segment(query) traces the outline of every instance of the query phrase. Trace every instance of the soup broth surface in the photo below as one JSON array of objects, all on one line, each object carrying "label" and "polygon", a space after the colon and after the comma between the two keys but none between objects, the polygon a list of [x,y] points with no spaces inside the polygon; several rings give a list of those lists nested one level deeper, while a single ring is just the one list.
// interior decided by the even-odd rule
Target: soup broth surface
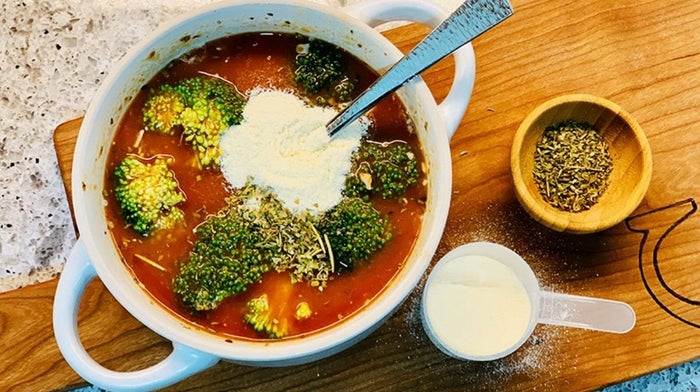
[{"label": "soup broth surface", "polygon": [[[350,271],[334,274],[322,290],[305,282],[292,283],[288,272],[270,271],[245,291],[227,298],[213,311],[195,312],[184,306],[172,288],[173,282],[195,239],[194,229],[209,216],[224,207],[232,190],[218,169],[202,169],[193,164],[197,155],[180,137],[144,131],[143,107],[151,89],[164,83],[173,84],[182,79],[197,76],[212,75],[232,82],[244,96],[259,88],[289,91],[314,103],[317,97],[308,94],[298,86],[293,77],[296,47],[305,37],[284,34],[258,33],[233,36],[214,41],[173,62],[152,79],[133,100],[120,123],[109,153],[105,184],[106,212],[112,235],[124,261],[147,292],[173,313],[199,326],[217,333],[248,339],[265,339],[243,320],[246,302],[265,293],[271,302],[286,303],[288,308],[288,337],[298,337],[330,326],[350,316],[382,291],[402,267],[416,240],[424,211],[426,194],[425,174],[398,201],[372,197],[373,206],[388,219],[392,228],[392,237],[383,248],[366,261],[358,264]],[[113,191],[114,183],[111,173],[121,160],[131,153],[145,159],[164,154],[173,158],[170,165],[187,199],[178,206],[185,214],[185,225],[172,230],[159,231],[148,237],[141,236],[125,223]],[[368,115],[373,124],[367,138],[378,141],[403,140],[420,153],[418,141],[404,107],[397,97],[393,95],[386,98]],[[360,61],[346,54],[347,69],[357,82],[355,92],[362,91],[377,78],[376,74]],[[296,320],[293,307],[301,301],[307,302],[313,314],[308,319]]]}]

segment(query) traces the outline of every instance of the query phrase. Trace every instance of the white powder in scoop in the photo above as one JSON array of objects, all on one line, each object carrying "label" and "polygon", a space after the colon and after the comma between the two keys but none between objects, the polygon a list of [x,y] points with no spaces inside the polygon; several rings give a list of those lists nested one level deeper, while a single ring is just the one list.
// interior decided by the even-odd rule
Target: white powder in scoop
[{"label": "white powder in scoop", "polygon": [[322,107],[310,107],[292,93],[273,90],[260,90],[252,93],[243,113],[244,121],[239,125],[232,126],[223,133],[220,140],[221,154],[221,169],[227,181],[234,187],[242,187],[249,177],[254,184],[272,190],[292,212],[308,211],[316,215],[333,207],[340,201],[346,175],[351,168],[351,155],[359,147],[360,141],[367,130],[368,121],[364,118],[347,126],[331,139],[326,133],[325,126],[337,113],[334,109]]},{"label": "white powder in scoop", "polygon": [[526,290],[513,271],[504,264],[485,256],[467,255],[451,260],[432,273],[431,280],[425,300],[425,311],[433,334],[447,346],[458,352],[472,357],[489,356],[502,352],[515,345],[523,336],[529,324],[531,312],[530,301]]}]

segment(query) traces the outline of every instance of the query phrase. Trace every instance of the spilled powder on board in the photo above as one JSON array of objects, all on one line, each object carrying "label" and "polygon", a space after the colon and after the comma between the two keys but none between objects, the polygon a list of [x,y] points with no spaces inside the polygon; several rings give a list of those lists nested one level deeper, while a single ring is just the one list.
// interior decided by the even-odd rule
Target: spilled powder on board
[{"label": "spilled powder on board", "polygon": [[[417,350],[437,356],[434,361],[425,365],[437,372],[447,371],[462,381],[479,390],[498,390],[498,385],[505,385],[517,380],[537,378],[541,382],[532,389],[546,391],[552,389],[549,380],[557,378],[561,371],[560,367],[552,362],[559,354],[562,344],[566,344],[569,339],[568,331],[561,327],[538,324],[523,347],[506,357],[497,360],[484,362],[462,361],[449,359],[435,347],[427,350],[423,347],[433,345],[424,332],[420,317],[421,296],[431,269],[428,269],[405,305],[402,323]],[[541,231],[535,225],[535,230],[518,231],[520,224],[528,221],[529,217],[516,203],[506,206],[482,203],[474,213],[465,215],[455,214],[448,219],[448,227],[434,258],[434,262],[453,248],[470,242],[487,241],[496,242],[515,250],[527,261],[539,261],[530,264],[538,278],[543,290],[568,292],[569,274],[573,272],[552,261],[558,259],[557,249],[564,247],[558,238],[550,236],[547,231]],[[455,202],[455,208],[465,208],[460,202],[463,199],[457,198]],[[570,358],[575,364],[578,358]],[[480,385],[484,388],[475,387]]]},{"label": "spilled powder on board", "polygon": [[234,187],[242,187],[250,179],[253,184],[267,189],[276,194],[289,210],[296,213],[307,211],[313,214],[320,214],[336,205],[341,200],[346,175],[351,169],[351,156],[357,149],[369,126],[369,120],[363,118],[347,126],[331,139],[326,132],[325,126],[337,113],[333,108],[309,106],[292,93],[274,90],[257,90],[252,92],[243,114],[244,120],[241,124],[232,126],[223,133],[220,140],[221,153],[221,169],[227,181]]}]

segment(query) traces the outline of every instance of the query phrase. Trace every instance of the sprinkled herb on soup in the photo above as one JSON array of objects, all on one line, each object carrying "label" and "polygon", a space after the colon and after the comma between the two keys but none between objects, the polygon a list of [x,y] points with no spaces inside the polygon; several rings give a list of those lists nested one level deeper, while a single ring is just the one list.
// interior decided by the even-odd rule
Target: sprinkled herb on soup
[{"label": "sprinkled herb on soup", "polygon": [[392,94],[367,115],[330,139],[324,127],[344,105],[375,80],[377,75],[361,62],[335,46],[303,36],[265,33],[230,36],[210,43],[172,62],[150,81],[134,99],[120,123],[109,154],[106,178],[106,211],[112,235],[124,259],[144,288],[168,309],[195,324],[223,335],[254,339],[273,339],[305,335],[332,325],[355,313],[384,289],[401,268],[416,241],[425,207],[426,190],[424,161],[413,126],[401,102]]}]

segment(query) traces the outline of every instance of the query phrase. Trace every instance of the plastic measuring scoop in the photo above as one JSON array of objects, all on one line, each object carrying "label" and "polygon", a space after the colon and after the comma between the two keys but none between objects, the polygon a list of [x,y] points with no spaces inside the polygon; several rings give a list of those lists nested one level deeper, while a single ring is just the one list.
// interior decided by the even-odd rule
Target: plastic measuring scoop
[{"label": "plastic measuring scoop", "polygon": [[[612,333],[626,333],[632,329],[636,321],[635,313],[629,304],[620,301],[542,291],[533,270],[519,255],[502,245],[486,242],[476,242],[460,246],[447,253],[435,266],[426,283],[422,297],[421,315],[424,328],[431,341],[445,353],[456,358],[482,361],[502,358],[514,352],[527,341],[538,323],[581,328]],[[480,290],[492,303],[468,304],[454,302],[460,297],[438,297],[437,290],[446,288],[458,290]],[[509,276],[497,281],[488,277],[489,272],[477,270],[469,271],[469,268],[484,268],[477,262],[471,260],[492,260],[503,265],[499,269]],[[493,352],[484,352],[482,348],[465,347],[468,331],[486,331],[483,336],[468,336],[480,346],[499,348]],[[447,299],[453,301],[447,308],[435,298]],[[495,297],[489,290],[502,290]],[[509,328],[508,333],[499,333],[505,326]],[[487,314],[479,313],[473,309],[483,309]],[[500,341],[490,346],[489,339]],[[480,324],[482,328],[472,328],[473,324]],[[476,314],[463,314],[470,309]],[[530,309],[517,308],[520,304]],[[505,282],[502,287],[498,287],[501,282]],[[518,320],[516,314],[523,315]],[[510,270],[510,275],[503,266]]]}]

